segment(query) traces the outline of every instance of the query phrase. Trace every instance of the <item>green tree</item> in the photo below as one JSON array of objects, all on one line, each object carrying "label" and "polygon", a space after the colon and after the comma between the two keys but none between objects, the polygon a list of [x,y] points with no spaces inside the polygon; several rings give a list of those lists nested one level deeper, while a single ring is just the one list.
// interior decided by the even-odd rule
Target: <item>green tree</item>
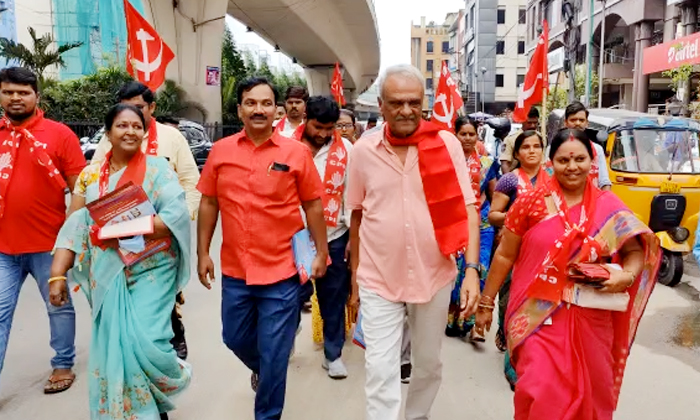
[{"label": "green tree", "polygon": [[101,123],[109,108],[115,103],[115,94],[124,83],[133,80],[123,67],[116,66],[97,69],[93,74],[73,80],[52,83],[42,91],[41,106],[45,110],[47,117],[60,121],[83,121]]},{"label": "green tree", "polygon": [[0,38],[0,56],[9,61],[16,61],[20,66],[25,67],[33,71],[40,78],[40,83],[43,88],[45,80],[44,73],[47,68],[54,66],[65,67],[66,65],[61,55],[72,49],[80,47],[83,43],[82,42],[68,43],[63,45],[59,45],[56,49],[50,48],[54,41],[53,36],[48,33],[38,37],[34,28],[29,27],[28,31],[32,39],[32,48],[30,49],[24,45],[5,38]]},{"label": "green tree", "polygon": [[[585,95],[586,85],[586,75],[587,69],[585,64],[581,64],[575,66],[575,95],[577,100]],[[593,107],[593,106],[597,107],[598,101],[598,86],[599,82],[598,73],[592,70],[591,77],[591,88],[589,106]]]},{"label": "green tree", "polygon": [[156,117],[163,115],[169,115],[176,116],[195,111],[201,114],[201,121],[205,121],[208,115],[206,108],[201,104],[197,102],[189,100],[186,91],[173,80],[165,80],[163,85],[156,95],[156,109],[155,113]]},{"label": "green tree", "polygon": [[246,63],[240,53],[236,48],[232,33],[227,26],[225,29],[222,45],[222,86],[224,81],[232,78],[236,81],[240,80],[246,77],[247,73]]}]

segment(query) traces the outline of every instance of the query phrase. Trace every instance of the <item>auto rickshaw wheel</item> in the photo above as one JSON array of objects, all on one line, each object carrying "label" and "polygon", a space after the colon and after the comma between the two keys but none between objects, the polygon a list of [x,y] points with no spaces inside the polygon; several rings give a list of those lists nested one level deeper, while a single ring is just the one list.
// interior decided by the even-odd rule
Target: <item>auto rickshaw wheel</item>
[{"label": "auto rickshaw wheel", "polygon": [[680,282],[683,275],[683,259],[681,254],[664,250],[663,251],[662,259],[658,274],[658,282],[669,287],[674,287]]}]

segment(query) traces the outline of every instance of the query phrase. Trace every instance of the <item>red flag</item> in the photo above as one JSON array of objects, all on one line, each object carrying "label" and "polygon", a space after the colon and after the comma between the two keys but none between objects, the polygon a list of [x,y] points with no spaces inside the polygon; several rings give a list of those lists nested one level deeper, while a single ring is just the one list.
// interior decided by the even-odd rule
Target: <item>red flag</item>
[{"label": "red flag", "polygon": [[463,101],[459,93],[458,88],[451,75],[446,63],[443,64],[433,106],[431,122],[441,126],[447,130],[454,130],[454,123],[458,116],[458,112],[463,106]]},{"label": "red flag", "polygon": [[154,91],[163,84],[167,66],[175,57],[173,52],[163,41],[157,32],[139,12],[132,6],[128,0],[124,0],[128,38],[126,60],[127,71],[136,79],[144,84]]},{"label": "red flag", "polygon": [[543,23],[543,30],[538,40],[538,44],[533,55],[530,66],[525,78],[524,83],[518,94],[518,99],[512,117],[513,121],[518,122],[524,122],[532,106],[543,101],[543,89],[549,90],[548,69],[548,63],[547,56],[549,47],[548,40],[548,24],[546,20]]},{"label": "red flag", "polygon": [[333,96],[340,106],[344,106],[346,103],[344,96],[342,77],[340,70],[339,64],[340,63],[336,62],[335,69],[331,85],[331,92]]}]

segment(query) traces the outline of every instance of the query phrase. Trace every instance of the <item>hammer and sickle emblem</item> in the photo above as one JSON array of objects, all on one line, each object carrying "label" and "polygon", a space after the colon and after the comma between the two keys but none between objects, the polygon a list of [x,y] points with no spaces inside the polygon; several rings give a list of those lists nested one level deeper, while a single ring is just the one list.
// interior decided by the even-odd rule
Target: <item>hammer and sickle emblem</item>
[{"label": "hammer and sickle emblem", "polygon": [[139,71],[143,72],[146,83],[151,80],[151,74],[160,68],[162,62],[163,42],[161,38],[160,42],[160,46],[158,55],[154,61],[149,61],[148,41],[156,40],[153,36],[142,28],[136,32],[136,38],[141,42],[143,57],[143,62],[135,59],[132,62],[133,66]]},{"label": "hammer and sickle emblem", "polygon": [[437,113],[437,106],[433,112],[433,116],[439,121],[444,124],[448,125],[448,128],[452,128],[452,123],[454,112],[454,103],[450,100],[450,107],[448,112],[447,101],[447,97],[444,93],[440,93],[436,99],[436,103],[442,104],[443,114]]}]

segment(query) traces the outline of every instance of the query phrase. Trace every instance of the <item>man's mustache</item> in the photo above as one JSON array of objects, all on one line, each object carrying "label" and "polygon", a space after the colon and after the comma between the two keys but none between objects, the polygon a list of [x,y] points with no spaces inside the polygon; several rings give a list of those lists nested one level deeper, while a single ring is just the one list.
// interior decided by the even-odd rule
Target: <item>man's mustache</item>
[{"label": "man's mustache", "polygon": [[417,119],[415,115],[411,115],[410,117],[402,116],[400,116],[396,117],[395,121],[414,121]]},{"label": "man's mustache", "polygon": [[266,120],[268,119],[266,115],[262,114],[253,114],[250,119],[253,120]]}]

